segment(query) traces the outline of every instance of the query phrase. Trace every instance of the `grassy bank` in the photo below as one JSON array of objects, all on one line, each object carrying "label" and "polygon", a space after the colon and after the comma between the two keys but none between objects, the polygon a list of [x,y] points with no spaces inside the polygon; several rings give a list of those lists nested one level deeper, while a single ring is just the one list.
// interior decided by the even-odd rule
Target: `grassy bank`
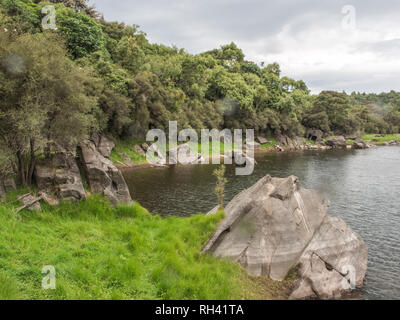
[{"label": "grassy bank", "polygon": [[[400,134],[389,134],[382,136],[374,134],[367,134],[362,137],[362,140],[367,141],[369,141],[373,143],[380,143],[389,142],[395,140],[399,140],[400,138]],[[375,140],[377,141],[372,141]]]},{"label": "grassy bank", "polygon": [[[284,282],[276,282],[266,279],[249,277],[238,264],[217,259],[200,253],[201,247],[208,239],[223,216],[222,212],[213,216],[198,215],[186,218],[171,218],[163,219],[156,215],[152,215],[139,205],[113,207],[101,197],[91,196],[87,201],[75,204],[65,203],[53,208],[43,205],[43,212],[16,211],[17,204],[0,204],[0,299],[258,299],[285,298],[294,280],[294,275]],[[44,265],[53,265],[56,269],[56,290],[43,290],[41,284],[44,276],[41,272]],[[12,201],[15,195],[6,201]]]}]

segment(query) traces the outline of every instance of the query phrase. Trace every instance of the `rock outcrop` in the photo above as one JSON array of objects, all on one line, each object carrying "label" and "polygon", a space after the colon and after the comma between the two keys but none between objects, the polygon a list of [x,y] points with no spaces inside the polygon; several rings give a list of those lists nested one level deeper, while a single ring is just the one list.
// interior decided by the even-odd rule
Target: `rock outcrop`
[{"label": "rock outcrop", "polygon": [[96,134],[91,137],[91,140],[94,144],[101,155],[106,158],[110,158],[111,153],[112,151],[115,147],[115,143],[110,139],[107,136],[103,135]]},{"label": "rock outcrop", "polygon": [[121,173],[109,159],[103,156],[103,154],[96,147],[93,141],[85,140],[79,144],[79,151],[82,167],[92,192],[97,194],[101,194],[105,196],[114,204],[119,202],[130,203],[132,202],[128,187]]},{"label": "rock outcrop", "polygon": [[52,195],[59,199],[73,201],[85,200],[86,196],[81,177],[80,171],[74,155],[69,153],[60,153],[62,152],[53,154],[50,158],[39,161],[36,165],[35,170],[35,178],[39,191],[48,194]]},{"label": "rock outcrop", "polygon": [[322,131],[317,129],[308,129],[306,133],[306,138],[310,140],[312,140],[317,142],[322,140],[323,135],[324,135]]},{"label": "rock outcrop", "polygon": [[[221,223],[212,237],[203,249],[203,253],[210,253],[216,256],[230,259],[238,262],[244,266],[250,275],[267,276],[275,280],[283,280],[290,270],[295,267],[299,267],[300,279],[293,293],[291,298],[304,298],[313,295],[324,298],[345,290],[349,289],[348,273],[344,268],[354,271],[357,276],[356,285],[361,285],[366,272],[367,260],[367,247],[360,237],[349,229],[341,219],[327,217],[328,202],[324,200],[318,192],[301,188],[297,177],[291,176],[287,178],[273,178],[267,175],[251,187],[237,195],[225,208],[226,217]],[[327,263],[317,265],[314,262],[318,254],[319,260]]]}]

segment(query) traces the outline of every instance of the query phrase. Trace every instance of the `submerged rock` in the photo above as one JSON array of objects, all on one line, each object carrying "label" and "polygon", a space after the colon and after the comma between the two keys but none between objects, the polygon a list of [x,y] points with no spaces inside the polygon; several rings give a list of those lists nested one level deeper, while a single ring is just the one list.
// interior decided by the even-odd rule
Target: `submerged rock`
[{"label": "submerged rock", "polygon": [[[237,195],[225,208],[226,217],[221,223],[212,237],[203,249],[203,253],[207,252],[219,257],[228,258],[243,265],[250,275],[267,276],[275,280],[283,280],[290,270],[297,266],[300,273],[300,279],[297,287],[291,297],[296,298],[303,298],[313,295],[320,297],[327,297],[350,288],[346,276],[346,272],[341,273],[329,272],[318,268],[313,263],[316,254],[329,264],[326,268],[336,268],[341,271],[345,266],[349,269],[354,269],[357,275],[356,285],[361,285],[365,275],[367,262],[366,245],[358,235],[351,231],[341,219],[327,217],[328,202],[324,200],[318,192],[301,188],[297,177],[291,176],[287,178],[273,178],[267,175],[251,187]],[[350,260],[351,255],[356,258]]]},{"label": "submerged rock", "polygon": [[101,194],[105,196],[114,204],[119,202],[132,203],[132,201],[128,187],[121,173],[110,160],[102,155],[97,149],[93,142],[89,140],[82,141],[79,146],[82,166],[92,192],[97,194]]}]

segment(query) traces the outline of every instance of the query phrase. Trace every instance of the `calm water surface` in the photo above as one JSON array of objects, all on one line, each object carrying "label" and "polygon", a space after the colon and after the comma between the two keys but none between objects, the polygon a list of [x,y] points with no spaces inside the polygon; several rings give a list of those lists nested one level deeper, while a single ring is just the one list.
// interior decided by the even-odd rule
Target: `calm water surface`
[{"label": "calm water surface", "polygon": [[[274,154],[276,153],[261,154],[257,158],[258,164],[251,176],[234,176],[234,166],[227,166],[226,202],[231,200],[233,196],[242,190],[249,187],[266,174],[279,177],[294,175],[298,176],[303,187],[321,190],[327,199],[331,201],[329,215],[342,217],[354,230],[360,234],[369,247],[369,261],[367,277],[361,294],[364,299],[400,299],[400,147],[391,146],[365,150],[325,151],[312,151]],[[134,170],[124,174],[134,199],[152,212],[167,216],[171,215],[185,216],[208,211],[216,205],[216,198],[214,194],[215,178],[212,173],[216,166],[208,165],[197,165],[162,168],[153,168]]]}]

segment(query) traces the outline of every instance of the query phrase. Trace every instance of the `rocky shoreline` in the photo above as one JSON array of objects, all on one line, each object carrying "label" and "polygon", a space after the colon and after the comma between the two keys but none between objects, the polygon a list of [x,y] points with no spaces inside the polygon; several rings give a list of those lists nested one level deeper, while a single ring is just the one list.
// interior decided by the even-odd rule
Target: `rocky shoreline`
[{"label": "rocky shoreline", "polygon": [[[271,145],[274,143],[261,136],[257,136],[255,141],[252,145],[255,155],[265,153],[276,153],[315,150],[323,151],[336,149],[349,150],[351,149],[356,150],[372,148],[380,146],[391,146],[400,145],[400,140],[398,139],[383,142],[378,139],[374,139],[365,141],[354,136],[335,136],[324,139],[318,134],[317,136],[311,134],[308,138],[316,138],[316,141],[301,137],[290,138],[287,136],[278,136],[276,139],[276,144],[270,147],[263,147],[266,145]],[[134,163],[129,159],[125,162],[119,161],[113,164],[122,171],[129,171],[148,168],[159,167],[164,167],[169,166],[160,164],[157,165],[146,162],[140,163]],[[147,143],[142,143],[141,145],[135,144],[133,147],[134,150],[144,156],[149,147]],[[183,165],[192,164],[197,164],[201,159],[201,155],[197,155],[194,162],[189,162]],[[221,155],[221,161],[225,156],[227,155]],[[246,146],[244,143],[244,154]],[[123,158],[128,158],[125,154]],[[210,160],[213,158],[210,155]],[[187,146],[185,144],[180,146]]]}]

